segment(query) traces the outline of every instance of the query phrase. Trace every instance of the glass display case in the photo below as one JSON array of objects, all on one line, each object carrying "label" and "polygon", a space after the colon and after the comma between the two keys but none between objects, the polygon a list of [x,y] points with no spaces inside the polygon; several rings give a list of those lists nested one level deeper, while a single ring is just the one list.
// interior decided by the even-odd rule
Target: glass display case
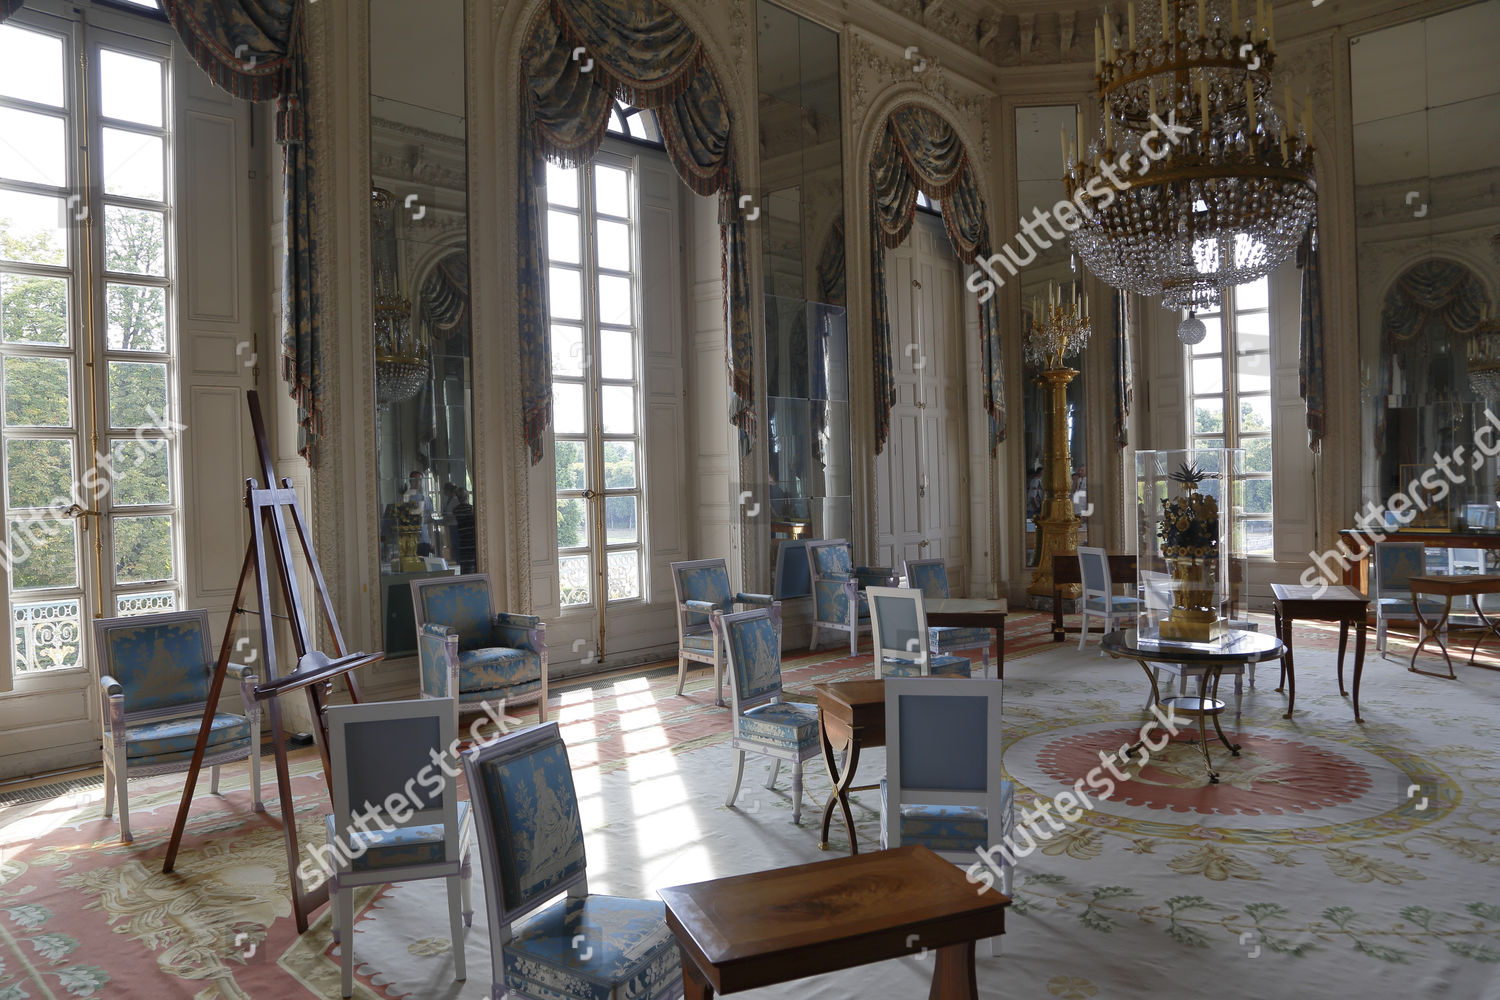
[{"label": "glass display case", "polygon": [[1245,575],[1244,519],[1235,515],[1244,507],[1246,484],[1244,449],[1190,449],[1136,452],[1136,468],[1139,535],[1137,553],[1139,595],[1142,601],[1137,625],[1140,637],[1174,641],[1218,644],[1225,638],[1228,620],[1242,604]]}]

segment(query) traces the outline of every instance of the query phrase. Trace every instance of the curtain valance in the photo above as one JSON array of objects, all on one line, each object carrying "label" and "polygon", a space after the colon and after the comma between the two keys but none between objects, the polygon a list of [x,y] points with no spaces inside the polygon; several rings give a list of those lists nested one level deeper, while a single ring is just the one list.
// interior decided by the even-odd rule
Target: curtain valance
[{"label": "curtain valance", "polygon": [[470,323],[470,280],[468,255],[464,252],[454,252],[445,257],[436,264],[422,285],[420,314],[429,331],[446,339],[458,334],[467,342]]},{"label": "curtain valance", "polygon": [[554,0],[536,18],[522,49],[521,84],[519,321],[524,431],[533,464],[542,458],[546,428],[551,424],[551,366],[543,235],[545,161],[574,166],[586,163],[603,143],[615,99],[655,112],[669,159],[686,184],[698,195],[719,194],[732,421],[740,429],[742,447],[747,450],[754,431],[748,247],[733,156],[731,115],[722,88],[693,32],[673,9],[655,0]]},{"label": "curtain valance", "polygon": [[1382,310],[1382,331],[1388,339],[1396,341],[1410,340],[1421,332],[1430,316],[1436,316],[1452,334],[1470,335],[1480,327],[1486,296],[1482,284],[1468,269],[1458,262],[1441,259],[1429,259],[1413,266],[1401,274],[1387,295]]},{"label": "curtain valance", "polygon": [[298,406],[299,453],[315,465],[317,440],[322,436],[319,308],[315,284],[316,210],[312,197],[313,155],[305,121],[308,97],[305,40],[305,0],[163,0],[163,10],[191,56],[217,86],[246,101],[277,101],[276,137],[283,145],[284,274],[283,287],[283,375]]},{"label": "curtain valance", "polygon": [[[954,128],[935,111],[916,105],[905,105],[892,111],[878,139],[870,167],[872,243],[872,302],[877,454],[888,440],[895,387],[888,306],[886,296],[885,251],[899,246],[907,238],[914,220],[918,190],[941,203],[942,216],[950,240],[960,260],[967,266],[990,254],[990,235],[984,198],[962,142]],[[998,306],[993,295],[978,303],[985,406],[989,419],[991,452],[1006,435],[1006,418]]]}]

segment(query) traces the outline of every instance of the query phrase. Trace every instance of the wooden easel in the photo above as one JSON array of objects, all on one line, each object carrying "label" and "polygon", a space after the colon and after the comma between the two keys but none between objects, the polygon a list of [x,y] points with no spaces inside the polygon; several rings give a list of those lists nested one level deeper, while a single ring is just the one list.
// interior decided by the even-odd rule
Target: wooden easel
[{"label": "wooden easel", "polygon": [[[327,882],[308,892],[302,885],[297,872],[300,849],[293,810],[286,742],[277,696],[300,689],[306,691],[326,781],[331,782],[326,711],[334,679],[343,676],[353,702],[361,701],[358,685],[350,671],[383,658],[383,652],[345,654],[343,638],[290,479],[275,488],[272,464],[257,392],[248,392],[248,404],[265,487],[260,489],[254,479],[246,480],[245,505],[249,515],[251,533],[202,720],[162,872],[171,873],[181,842],[232,651],[236,623],[241,613],[258,616],[264,672],[253,693],[257,701],[265,702],[271,723],[279,797],[294,913],[299,933],[306,932],[309,914],[328,900]],[[284,515],[289,513],[331,636],[333,659],[312,647],[310,623],[298,588]],[[283,676],[278,672],[272,618],[284,617],[272,613],[267,575],[266,544],[272,545],[280,588],[298,659],[298,667]],[[240,604],[253,567],[258,607],[246,608]]]}]

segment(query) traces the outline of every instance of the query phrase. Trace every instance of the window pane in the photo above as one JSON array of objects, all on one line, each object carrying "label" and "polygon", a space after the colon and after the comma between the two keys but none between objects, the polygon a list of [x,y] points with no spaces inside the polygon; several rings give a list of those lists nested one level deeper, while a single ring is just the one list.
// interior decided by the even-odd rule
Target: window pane
[{"label": "window pane", "polygon": [[124,273],[165,276],[165,218],[163,213],[115,206],[105,206],[105,249],[107,270]]},{"label": "window pane", "polygon": [[612,601],[639,598],[641,593],[639,554],[637,549],[606,553],[606,566],[608,585],[608,599]]},{"label": "window pane", "polygon": [[635,376],[634,353],[634,339],[631,330],[600,329],[600,377],[606,379],[633,380]]},{"label": "window pane", "polygon": [[64,50],[62,37],[27,30],[13,25],[0,25],[0,95],[55,107],[64,106]]},{"label": "window pane", "polygon": [[1256,396],[1254,397],[1242,397],[1239,402],[1240,408],[1240,430],[1247,432],[1262,431],[1269,430],[1271,426],[1271,402],[1269,396]]},{"label": "window pane", "polygon": [[108,49],[102,49],[98,58],[101,81],[101,112],[106,117],[144,125],[160,127],[163,123],[163,67],[159,61],[140,57]]},{"label": "window pane", "polygon": [[1259,309],[1268,309],[1268,297],[1269,277],[1263,277],[1252,282],[1235,287],[1233,295],[1236,310]]},{"label": "window pane", "polygon": [[45,509],[69,505],[76,476],[73,441],[67,439],[19,439],[6,442],[6,506],[13,510],[22,508]]},{"label": "window pane", "polygon": [[1269,317],[1267,312],[1236,316],[1236,347],[1241,353],[1268,352],[1270,347],[1270,334]]},{"label": "window pane", "polygon": [[57,187],[67,187],[65,120],[61,117],[8,108],[0,108],[0,178]]},{"label": "window pane", "polygon": [[553,376],[581,377],[586,367],[582,328],[565,325],[552,325],[551,360]]},{"label": "window pane", "polygon": [[5,425],[12,427],[66,427],[71,425],[71,389],[69,360],[62,358],[50,358],[11,356],[3,359],[5,403]]},{"label": "window pane", "polygon": [[168,612],[177,610],[176,594],[172,591],[159,591],[153,592],[117,596],[116,614],[121,617]]},{"label": "window pane", "polygon": [[604,485],[606,489],[635,489],[637,484],[636,446],[634,442],[608,441],[603,444],[604,463]]},{"label": "window pane", "polygon": [[601,220],[596,223],[596,229],[598,252],[597,264],[602,269],[626,272],[631,271],[631,249],[630,228],[629,224]]},{"label": "window pane", "polygon": [[611,496],[605,498],[605,524],[606,544],[632,543],[638,541],[639,533],[638,529],[637,496]]},{"label": "window pane", "polygon": [[67,279],[16,274],[0,274],[0,334],[7,343],[26,343],[65,346],[69,344],[69,300]]},{"label": "window pane", "polygon": [[548,161],[546,165],[546,192],[548,201],[553,204],[565,207],[579,208],[578,172],[577,168],[564,168]]},{"label": "window pane", "polygon": [[119,583],[134,583],[172,579],[173,574],[171,517],[166,515],[116,517],[112,519],[114,540],[115,580]]},{"label": "window pane", "polygon": [[552,319],[561,319],[582,320],[582,307],[581,276],[578,271],[553,266],[549,271],[549,314]]},{"label": "window pane", "polygon": [[575,384],[561,383],[554,383],[553,390],[554,418],[553,422],[555,434],[584,434],[586,430],[586,423],[583,386]]},{"label": "window pane", "polygon": [[1257,478],[1244,480],[1236,484],[1236,502],[1246,514],[1264,514],[1269,515],[1272,511],[1272,483],[1270,478]]},{"label": "window pane", "polygon": [[557,490],[582,490],[588,487],[585,443],[580,440],[558,439],[554,444],[555,478]]},{"label": "window pane", "polygon": [[616,386],[609,385],[601,387],[602,429],[606,434],[633,434],[635,430],[635,389],[631,386]]},{"label": "window pane", "polygon": [[1245,462],[1244,467],[1246,472],[1265,473],[1269,474],[1272,470],[1272,455],[1271,438],[1266,436],[1243,438],[1240,444],[1245,453]]},{"label": "window pane", "polygon": [[1197,318],[1204,323],[1206,330],[1205,338],[1197,344],[1192,346],[1191,353],[1195,356],[1214,354],[1222,352],[1222,330],[1220,318],[1216,315],[1211,316],[1198,313]]},{"label": "window pane", "polygon": [[1223,434],[1224,428],[1223,399],[1195,399],[1194,404],[1194,434]]},{"label": "window pane", "polygon": [[67,260],[66,224],[69,213],[65,202],[61,199],[0,189],[0,259],[40,265],[64,265]]},{"label": "window pane", "polygon": [[599,308],[598,322],[605,324],[631,325],[633,321],[632,279],[626,277],[601,275],[598,280]]},{"label": "window pane", "polygon": [[165,201],[165,168],[164,141],[161,137],[117,129],[103,128],[103,181],[105,194],[159,201]]},{"label": "window pane", "polygon": [[1203,359],[1194,359],[1191,364],[1192,379],[1191,386],[1193,394],[1222,394],[1223,390],[1222,359],[1217,357]]},{"label": "window pane", "polygon": [[106,303],[108,316],[107,345],[110,350],[166,352],[167,348],[166,288],[138,286],[110,283],[106,287]]},{"label": "window pane", "polygon": [[108,409],[110,426],[120,428],[163,426],[167,413],[167,369],[165,364],[111,361],[108,365]]},{"label": "window pane", "polygon": [[1242,532],[1242,543],[1244,552],[1250,556],[1271,556],[1273,551],[1272,520],[1258,518],[1248,519],[1238,523]]},{"label": "window pane", "polygon": [[145,440],[118,440],[111,442],[111,465],[114,474],[111,501],[116,505],[169,504],[171,499],[169,448],[166,439]]},{"label": "window pane", "polygon": [[547,252],[550,260],[574,264],[581,263],[580,219],[576,214],[552,210],[548,212]]},{"label": "window pane", "polygon": [[82,647],[80,602],[76,599],[12,605],[15,662],[17,673],[34,673],[47,670],[78,666]]},{"label": "window pane", "polygon": [[558,561],[559,577],[560,604],[565,607],[590,604],[591,598],[591,583],[590,560],[587,555],[561,556]]},{"label": "window pane", "polygon": [[595,207],[599,214],[626,218],[630,217],[629,170],[603,165],[596,165],[594,169],[595,183]]},{"label": "window pane", "polygon": [[559,549],[575,548],[587,545],[589,534],[587,501],[581,498],[557,498],[557,541]]},{"label": "window pane", "polygon": [[19,590],[78,586],[76,522],[72,519],[48,518],[37,520],[10,520],[9,543],[11,555],[11,576],[13,588]]}]

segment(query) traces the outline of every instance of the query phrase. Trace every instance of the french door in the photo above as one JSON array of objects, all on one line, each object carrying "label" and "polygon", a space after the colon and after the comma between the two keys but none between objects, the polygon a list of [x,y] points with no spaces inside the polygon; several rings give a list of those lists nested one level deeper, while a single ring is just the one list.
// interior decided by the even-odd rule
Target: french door
[{"label": "french door", "polygon": [[176,609],[183,603],[173,212],[172,46],[150,23],[140,37],[25,9],[0,27],[0,377],[4,544],[0,602],[13,631],[5,657],[12,692],[0,702],[0,728],[8,734],[3,752],[47,751],[40,763],[65,763],[69,746],[98,742],[99,732],[89,653],[94,618]]}]

